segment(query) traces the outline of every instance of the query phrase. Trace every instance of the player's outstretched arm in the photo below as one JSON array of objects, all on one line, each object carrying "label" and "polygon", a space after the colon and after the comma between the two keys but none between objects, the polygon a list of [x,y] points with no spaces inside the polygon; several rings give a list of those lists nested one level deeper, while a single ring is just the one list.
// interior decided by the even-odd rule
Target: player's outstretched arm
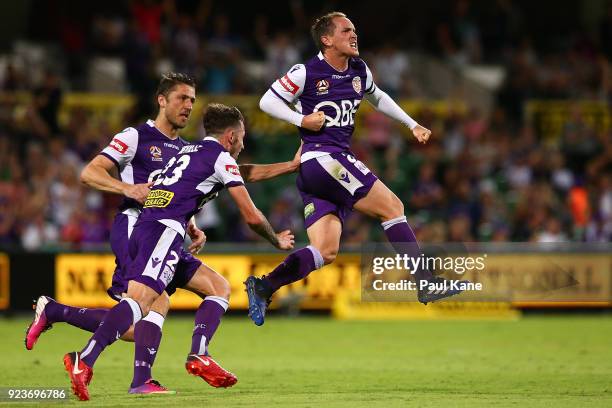
[{"label": "player's outstretched arm", "polygon": [[92,161],[88,163],[82,171],[80,177],[81,182],[95,189],[102,191],[125,195],[126,197],[133,198],[142,204],[146,198],[152,183],[132,184],[125,183],[111,176],[111,172],[115,165],[110,159],[102,155],[98,155]]},{"label": "player's outstretched arm", "polygon": [[301,144],[292,161],[262,165],[258,164],[243,164],[238,166],[242,177],[247,182],[256,182],[270,179],[278,176],[295,172],[299,169],[302,145]]},{"label": "player's outstretched arm", "polygon": [[399,121],[410,128],[413,134],[419,142],[426,143],[431,135],[431,131],[428,129],[420,125],[413,119],[386,93],[378,88],[374,88],[373,92],[364,94],[364,98],[374,106],[374,108],[392,118]]},{"label": "player's outstretched arm", "polygon": [[267,219],[253,203],[247,190],[243,185],[239,186],[229,187],[228,190],[233,199],[236,203],[243,218],[252,230],[267,240],[278,249],[288,250],[293,248],[294,242],[294,235],[288,230],[277,233],[275,232]]}]

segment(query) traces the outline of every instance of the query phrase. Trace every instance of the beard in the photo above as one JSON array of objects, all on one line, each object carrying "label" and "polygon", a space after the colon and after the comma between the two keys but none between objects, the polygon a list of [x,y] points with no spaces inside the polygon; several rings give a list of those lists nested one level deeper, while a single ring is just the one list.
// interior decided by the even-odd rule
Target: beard
[{"label": "beard", "polygon": [[186,119],[184,123],[180,123],[172,118],[168,116],[166,116],[166,118],[168,121],[174,128],[178,129],[182,129],[187,126],[187,121]]}]

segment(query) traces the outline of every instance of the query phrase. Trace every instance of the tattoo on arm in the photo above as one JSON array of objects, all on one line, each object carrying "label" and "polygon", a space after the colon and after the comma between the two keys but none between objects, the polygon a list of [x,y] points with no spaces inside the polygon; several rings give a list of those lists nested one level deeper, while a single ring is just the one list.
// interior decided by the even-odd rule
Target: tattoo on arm
[{"label": "tattoo on arm", "polygon": [[259,235],[268,240],[274,247],[278,246],[279,242],[275,232],[269,222],[265,217],[262,217],[262,221],[257,224],[250,224],[250,228]]}]

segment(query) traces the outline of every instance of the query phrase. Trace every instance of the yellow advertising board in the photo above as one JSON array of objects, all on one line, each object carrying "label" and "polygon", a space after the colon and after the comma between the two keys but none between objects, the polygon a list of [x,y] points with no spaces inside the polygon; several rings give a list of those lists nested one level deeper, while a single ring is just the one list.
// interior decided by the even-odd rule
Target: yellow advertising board
[{"label": "yellow advertising board", "polygon": [[0,310],[3,310],[7,309],[10,303],[10,264],[8,255],[0,252]]},{"label": "yellow advertising board", "polygon": [[527,103],[525,109],[527,121],[532,124],[537,132],[546,140],[552,143],[556,141],[562,135],[567,124],[572,122],[574,126],[584,126],[597,132],[605,132],[610,129],[612,121],[607,102],[594,100],[532,100]]},{"label": "yellow advertising board", "polygon": [[[63,303],[87,307],[108,307],[115,303],[106,293],[106,289],[110,286],[115,265],[113,254],[65,254],[57,256],[55,275],[57,300]],[[359,265],[360,257],[356,255],[339,256],[337,262],[311,274],[305,281],[300,281],[281,289],[277,294],[281,298],[291,295],[300,301],[300,307],[308,309],[329,309],[337,292],[341,289],[360,291],[360,272]],[[258,276],[268,273],[282,261],[286,255],[282,254],[274,255],[263,254],[223,255],[198,256],[202,261],[226,278],[231,286],[230,307],[234,309],[246,309],[248,305],[243,283],[250,274]],[[171,306],[175,309],[193,309],[199,306],[201,299],[193,293],[180,289],[171,297]]]},{"label": "yellow advertising board", "polygon": [[[482,292],[466,292],[457,298],[458,302],[478,302],[480,311],[486,303],[503,302],[517,306],[610,306],[612,283],[612,258],[610,254],[558,253],[553,254],[539,253],[489,253],[485,269],[476,273],[467,274],[461,278],[482,283]],[[361,278],[361,254],[343,254],[332,264],[310,274],[305,280],[296,282],[278,291],[273,308],[280,303],[292,302],[303,309],[331,309],[338,296],[344,296],[352,302],[359,301],[362,285],[368,285]],[[105,291],[110,286],[114,267],[114,257],[110,254],[64,254],[56,257],[56,297],[60,302],[86,307],[107,307],[114,304]],[[201,260],[226,278],[231,286],[230,306],[234,309],[247,309],[247,303],[243,282],[250,275],[260,276],[268,273],[284,259],[285,254],[248,254],[218,254],[199,256]],[[194,294],[184,290],[179,290],[171,299],[171,306],[176,309],[195,309],[202,300]],[[415,301],[415,293],[403,297],[400,301]]]}]

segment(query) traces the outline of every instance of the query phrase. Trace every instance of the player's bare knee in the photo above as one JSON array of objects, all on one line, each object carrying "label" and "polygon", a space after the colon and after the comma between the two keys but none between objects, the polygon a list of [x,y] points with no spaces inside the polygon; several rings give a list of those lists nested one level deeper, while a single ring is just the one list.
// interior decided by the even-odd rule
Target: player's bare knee
[{"label": "player's bare knee", "polygon": [[137,302],[140,307],[142,316],[146,316],[149,312],[151,309],[151,303],[147,302],[139,302],[137,299]]},{"label": "player's bare knee", "polygon": [[338,248],[326,248],[325,250],[321,251],[320,252],[323,259],[325,266],[334,262],[337,256],[338,252]]},{"label": "player's bare knee", "polygon": [[165,318],[166,317],[169,310],[170,304],[170,299],[167,293],[164,291],[159,297],[152,305],[150,309],[161,315]]},{"label": "player's bare knee", "polygon": [[224,298],[224,299],[229,300],[231,292],[231,287],[227,279],[220,275],[218,275],[214,283],[213,287],[215,293],[212,293],[212,295]]},{"label": "player's bare knee", "polygon": [[130,296],[128,292],[127,298],[129,298],[133,300],[137,303],[140,308],[141,314],[142,316],[146,316],[150,310],[152,305],[153,301],[146,296],[144,296],[139,293],[134,294]]},{"label": "player's bare knee", "polygon": [[381,212],[380,217],[381,221],[388,221],[400,217],[404,216],[404,205],[402,201],[394,194],[393,194],[389,201],[388,205],[385,206],[383,211]]}]

